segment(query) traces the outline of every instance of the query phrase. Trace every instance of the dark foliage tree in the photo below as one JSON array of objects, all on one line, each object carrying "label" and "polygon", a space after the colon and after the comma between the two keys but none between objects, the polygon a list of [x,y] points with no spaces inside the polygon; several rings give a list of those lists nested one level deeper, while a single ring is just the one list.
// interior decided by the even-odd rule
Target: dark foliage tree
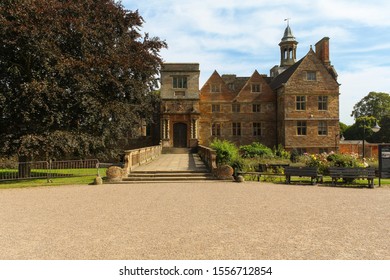
[{"label": "dark foliage tree", "polygon": [[381,127],[380,131],[376,133],[373,132],[371,128],[378,124],[377,119],[374,117],[367,117],[363,116],[356,119],[355,123],[347,128],[344,132],[343,136],[344,134],[345,139],[350,140],[362,140],[364,136],[366,141],[370,142],[375,143],[379,141],[378,135],[385,135],[389,133],[387,132],[386,134],[386,127]]},{"label": "dark foliage tree", "polygon": [[340,135],[344,135],[345,131],[350,127],[348,125],[341,122],[339,122],[340,131]]},{"label": "dark foliage tree", "polygon": [[376,92],[371,92],[357,103],[355,105],[352,112],[351,116],[356,119],[362,116],[374,116],[377,120],[381,121],[382,117],[390,114],[390,96],[388,93]]},{"label": "dark foliage tree", "polygon": [[390,143],[390,114],[389,114],[381,118],[380,126],[381,128],[379,132],[373,134],[372,137],[372,142],[377,143]]},{"label": "dark foliage tree", "polygon": [[140,33],[144,21],[137,11],[127,11],[120,3],[110,0],[1,0],[0,9],[0,153],[6,155],[59,157],[66,154],[82,157],[105,154],[109,151],[114,152],[118,142],[128,131],[136,133],[141,119],[149,123],[152,119],[156,96],[150,93],[156,86],[156,79],[162,62],[159,51],[167,45],[158,38]]}]

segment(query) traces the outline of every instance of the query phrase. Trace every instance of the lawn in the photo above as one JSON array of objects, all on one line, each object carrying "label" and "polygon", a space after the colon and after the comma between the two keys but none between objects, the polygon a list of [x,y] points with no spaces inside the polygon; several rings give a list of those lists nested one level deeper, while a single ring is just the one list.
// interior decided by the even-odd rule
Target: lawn
[{"label": "lawn", "polygon": [[[261,182],[267,181],[265,182],[273,182],[279,184],[285,184],[285,177],[278,175],[264,175],[260,178]],[[340,180],[339,180],[336,187],[364,187],[368,184],[367,180],[362,179],[356,180],[352,183],[344,183]],[[310,178],[306,177],[298,177],[292,176],[291,180],[292,184],[311,184]],[[325,176],[323,179],[323,182],[318,185],[332,186],[332,181],[330,177]],[[381,179],[381,187],[390,187],[390,179]],[[245,175],[245,180],[250,181],[257,181],[257,177],[250,175]],[[379,187],[379,178],[375,178],[374,183],[375,187]]]},{"label": "lawn", "polygon": [[53,186],[66,185],[87,184],[91,184],[96,176],[97,175],[93,176],[73,177],[54,178],[50,180],[50,182],[47,181],[47,179],[28,179],[24,180],[4,181],[0,182],[0,189],[13,188],[38,187],[36,186]]},{"label": "lawn", "polygon": [[[11,188],[22,188],[26,187],[47,186],[69,185],[82,184],[91,184],[98,173],[96,168],[86,168],[82,169],[51,169],[49,175],[47,179],[46,170],[39,170],[31,169],[31,178],[25,179],[17,179],[6,181],[0,181],[0,189]],[[2,169],[0,172],[0,178],[15,178],[17,177],[17,170],[9,169]],[[104,176],[106,172],[106,168],[99,168],[99,175]],[[33,178],[38,177],[40,178]]]}]

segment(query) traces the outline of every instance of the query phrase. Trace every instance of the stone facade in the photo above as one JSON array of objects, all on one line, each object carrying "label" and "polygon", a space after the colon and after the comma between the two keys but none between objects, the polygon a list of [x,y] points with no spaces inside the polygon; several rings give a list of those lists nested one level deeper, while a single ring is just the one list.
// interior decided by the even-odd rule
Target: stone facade
[{"label": "stone facade", "polygon": [[161,138],[163,147],[196,147],[198,144],[198,122],[200,114],[199,111],[199,64],[195,63],[180,64],[176,63],[168,63],[163,65],[161,72],[161,101],[160,116]]},{"label": "stone facade", "polygon": [[199,91],[199,64],[184,64],[170,63],[164,64],[161,74],[161,138],[165,147],[194,147],[199,144],[208,146],[214,138],[227,139],[239,145],[249,144],[256,141],[271,147],[281,144],[288,150],[296,149],[300,152],[318,153],[325,151],[336,151],[339,144],[339,85],[337,81],[337,74],[329,60],[329,38],[325,37],[315,45],[315,52],[312,48],[301,60],[296,61],[297,42],[288,25],[279,46],[281,56],[280,65],[272,68],[269,77],[254,71],[251,77],[238,77],[234,75],[220,75],[216,70]]},{"label": "stone facade", "polygon": [[255,141],[261,142],[271,147],[276,145],[275,122],[276,118],[275,95],[269,85],[267,77],[255,71],[251,77],[237,77],[234,75],[220,75],[215,71],[202,88],[200,92],[200,122],[199,140],[202,145],[209,145],[214,138],[220,138],[229,140],[240,145],[249,144]]}]

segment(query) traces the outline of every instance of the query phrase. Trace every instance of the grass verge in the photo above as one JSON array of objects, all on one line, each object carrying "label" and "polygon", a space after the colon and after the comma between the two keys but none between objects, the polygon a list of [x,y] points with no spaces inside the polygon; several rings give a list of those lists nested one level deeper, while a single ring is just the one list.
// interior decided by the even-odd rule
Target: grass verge
[{"label": "grass verge", "polygon": [[91,184],[96,176],[96,175],[92,176],[76,177],[52,178],[49,183],[46,179],[30,179],[14,181],[6,181],[0,182],[0,189],[19,188],[33,187],[42,186],[49,186],[72,185],[78,185],[76,184],[84,185]]}]

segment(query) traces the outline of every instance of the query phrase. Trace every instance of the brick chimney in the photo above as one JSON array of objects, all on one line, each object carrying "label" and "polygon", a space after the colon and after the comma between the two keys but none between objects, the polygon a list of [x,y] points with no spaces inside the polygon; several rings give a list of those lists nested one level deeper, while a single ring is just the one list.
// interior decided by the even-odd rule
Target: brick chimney
[{"label": "brick chimney", "polygon": [[329,37],[325,37],[315,44],[315,51],[318,57],[326,66],[330,66],[329,51]]}]

